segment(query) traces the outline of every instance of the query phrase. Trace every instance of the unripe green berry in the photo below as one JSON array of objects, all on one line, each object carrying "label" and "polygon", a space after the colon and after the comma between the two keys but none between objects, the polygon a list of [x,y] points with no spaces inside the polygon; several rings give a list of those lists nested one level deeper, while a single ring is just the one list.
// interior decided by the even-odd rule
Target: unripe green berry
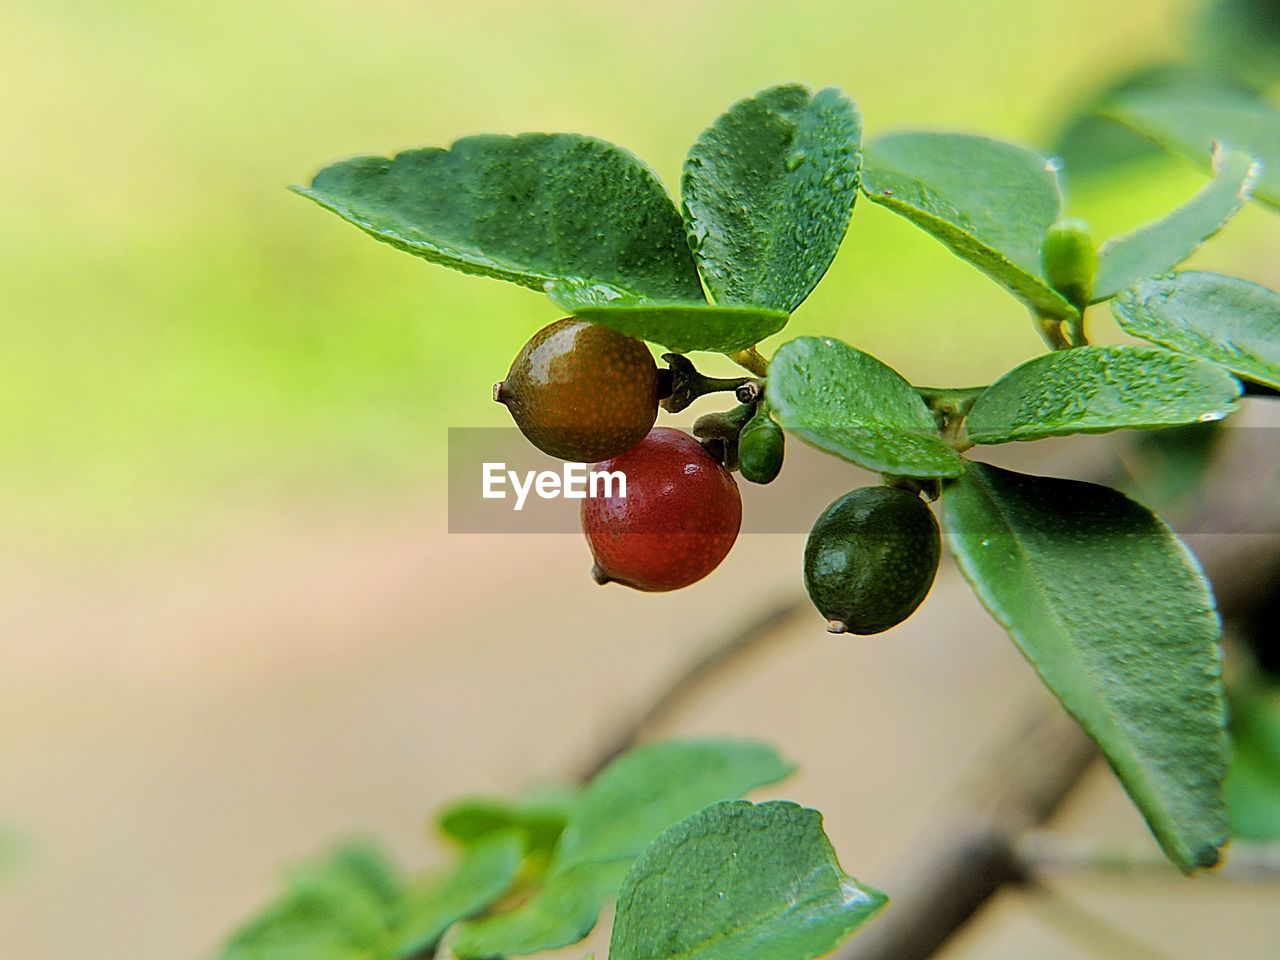
[{"label": "unripe green berry", "polygon": [[739,469],[743,478],[753,483],[764,484],[771,483],[778,475],[784,462],[785,438],[783,431],[769,416],[765,405],[762,401],[758,406],[755,414],[742,429],[738,439],[738,453]]},{"label": "unripe green berry", "polygon": [[856,489],[833,502],[814,524],[804,551],[804,581],[812,602],[827,620],[832,633],[872,634],[882,632],[905,620],[925,598],[935,578],[940,556],[940,531],[933,514],[915,493],[896,487],[885,486]]},{"label": "unripe green berry", "polygon": [[1087,224],[1081,219],[1069,218],[1054,223],[1046,233],[1042,248],[1042,271],[1051,285],[1074,305],[1081,309],[1089,302],[1097,270],[1097,252]]}]

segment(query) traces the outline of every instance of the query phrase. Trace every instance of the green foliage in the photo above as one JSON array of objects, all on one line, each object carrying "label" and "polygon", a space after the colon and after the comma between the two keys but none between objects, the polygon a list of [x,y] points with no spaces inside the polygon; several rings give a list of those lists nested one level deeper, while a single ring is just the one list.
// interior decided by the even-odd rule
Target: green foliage
[{"label": "green foliage", "polygon": [[455,922],[486,909],[511,888],[525,853],[524,837],[517,829],[492,833],[470,846],[455,867],[441,878],[429,879],[407,888],[393,916],[393,956],[407,958],[432,948]]},{"label": "green foliage", "polygon": [[827,954],[876,914],[888,900],[882,893],[860,884],[842,871],[821,826],[821,814],[789,803],[724,802],[709,807],[665,831],[634,864],[622,888],[609,953],[611,960],[749,960],[768,957],[777,960],[808,960]]},{"label": "green foliage", "polygon": [[1258,683],[1241,685],[1232,691],[1230,702],[1231,759],[1225,787],[1232,837],[1262,843],[1280,842],[1280,687]]},{"label": "green foliage", "polygon": [[810,444],[874,471],[921,477],[959,476],[963,469],[963,460],[937,436],[937,425],[922,399],[899,374],[873,357],[834,339],[805,337],[783,344],[771,362],[766,395],[779,423]]},{"label": "green foliage", "polygon": [[461,956],[484,957],[535,952],[574,943],[591,930],[605,899],[613,896],[630,864],[661,831],[712,802],[739,797],[752,788],[781,780],[792,770],[773,749],[763,744],[729,741],[693,741],[656,744],[639,748],[613,762],[585,789],[568,822],[549,865],[546,883],[529,901],[507,913],[461,925],[454,949]]},{"label": "green foliage", "polygon": [[1169,271],[1187,259],[1208,239],[1221,230],[1248,200],[1260,173],[1259,165],[1245,154],[1232,153],[1218,159],[1215,179],[1186,204],[1160,220],[1125,235],[1108,240],[1099,252],[1100,261],[1092,302],[1106,301],[1139,280]]},{"label": "green foliage", "polygon": [[1103,112],[1198,165],[1207,166],[1211,161],[1210,145],[1215,143],[1226,149],[1243,152],[1261,163],[1262,169],[1255,191],[1256,197],[1274,206],[1280,206],[1280,109],[1233,92],[1183,88],[1166,90],[1146,90],[1119,97],[1104,108]]},{"label": "green foliage", "polygon": [[389,864],[372,847],[354,845],[340,849],[330,857],[296,872],[285,895],[234,934],[220,955],[220,960],[382,960],[389,955],[391,936],[389,913],[400,886]]},{"label": "green foliage", "polygon": [[1134,437],[1130,447],[1131,455],[1125,456],[1123,466],[1127,479],[1116,484],[1119,489],[1158,512],[1180,504],[1198,491],[1215,462],[1225,436],[1222,420],[1146,432]]},{"label": "green foliage", "polygon": [[862,186],[869,199],[911,220],[996,281],[1039,314],[1065,319],[1077,316],[1077,310],[1041,277],[1041,245],[1048,230],[1061,217],[1062,199],[1056,174],[1046,159],[1026,149],[987,138],[957,134],[919,132],[896,134],[877,139],[867,147]]},{"label": "green foliage", "polygon": [[459,925],[452,949],[458,957],[487,958],[501,956],[522,956],[575,943],[584,938],[595,926],[606,901],[615,895],[630,865],[629,859],[602,863],[585,863],[556,874],[536,890],[528,900],[513,910]]},{"label": "green foliage", "polygon": [[779,781],[794,770],[769,745],[751,742],[707,740],[663,743],[640,747],[620,758],[603,771],[583,793],[582,800],[566,828],[556,855],[556,868],[563,869],[579,864],[635,857],[663,829],[709,803],[740,796],[750,789]]},{"label": "green foliage", "polygon": [[528,852],[549,856],[577,802],[579,792],[567,785],[538,790],[517,798],[476,796],[463,798],[445,807],[437,816],[437,825],[443,834],[464,845],[471,845],[499,832],[515,830],[523,834]]},{"label": "green foliage", "polygon": [[856,198],[860,166],[861,120],[853,104],[837,89],[825,89],[814,95],[800,85],[785,85],[767,89],[734,105],[699,136],[686,159],[682,184],[682,207],[690,244],[711,298],[718,303],[764,306],[789,314],[806,298],[829,267],[844,236]]},{"label": "green foliage", "polygon": [[1217,362],[1242,377],[1280,389],[1280,294],[1245,280],[1204,272],[1184,272],[1172,276],[1149,278],[1115,299],[1112,309],[1119,324],[1128,333],[1160,345]]},{"label": "green foliage", "polygon": [[1147,510],[1112,489],[1075,481],[1028,476],[974,463],[962,478],[944,489],[943,503],[953,550],[984,605],[1007,630],[1051,690],[1101,748],[1169,858],[1186,872],[1215,864],[1227,831],[1222,785],[1226,767],[1225,710],[1220,675],[1219,622],[1211,592],[1193,558],[1162,522]]},{"label": "green foliage", "polygon": [[[984,601],[1058,697],[1100,745],[1171,859],[1187,872],[1215,863],[1225,830],[1223,707],[1216,642],[1220,628],[1208,586],[1181,544],[1151,512],[1106,487],[1013,474],[962,459],[968,446],[1128,428],[1151,429],[1216,421],[1237,410],[1241,376],[1280,387],[1280,297],[1258,286],[1209,274],[1168,275],[1256,195],[1280,204],[1280,134],[1274,110],[1223,84],[1193,90],[1187,75],[1155,71],[1106,92],[1101,110],[1177,151],[1215,164],[1214,180],[1170,215],[1096,248],[1083,222],[1064,218],[1057,163],[1018,146],[978,136],[919,132],[883,136],[860,157],[861,117],[839,91],[778,85],[735,104],[702,133],[686,159],[679,213],[649,170],[628,152],[569,133],[473,137],[451,147],[336,163],[301,192],[385,241],[436,262],[539,289],[580,318],[674,350],[663,384],[700,383],[667,399],[672,411],[708,392],[744,389],[737,412],[699,417],[694,433],[720,441],[723,465],[761,483],[772,479],[781,463],[784,428],[813,446],[890,477],[930,525],[933,516],[917,496],[942,490],[959,562]],[[580,795],[549,806],[474,800],[445,812],[440,825],[467,850],[457,873],[398,897],[393,922],[369,923],[352,942],[366,950],[392,935],[402,950],[428,949],[456,920],[455,953],[476,959],[566,946],[588,933],[632,864],[650,848],[644,872],[632,873],[614,942],[622,957],[675,956],[713,960],[780,951],[814,957],[851,930],[830,889],[848,889],[816,822],[779,827],[759,849],[737,833],[764,809],[735,804],[662,834],[699,810],[787,774],[775,752],[757,745],[710,742],[647,747],[617,761]],[[917,389],[878,359],[833,338],[792,339],[766,361],[754,346],[780,330],[828,269],[845,234],[858,191],[921,227],[1029,307],[1053,352],[1022,363],[985,389]],[[835,627],[885,629],[915,610],[936,570],[936,525],[918,582],[887,617],[867,617],[846,599],[876,594],[877,583],[809,591]],[[768,876],[713,904],[697,895],[709,872],[737,852]],[[1114,309],[1123,328],[1157,346],[1088,346],[1083,312],[1118,294]],[[798,895],[818,913],[770,914],[773,877],[800,870],[817,888]],[[731,354],[759,380],[709,380],[679,354],[702,349]],[[1185,477],[1200,476],[1211,444],[1199,433],[1185,451]],[[517,905],[480,916],[519,876]],[[790,829],[797,839],[787,847],[771,845]],[[856,544],[840,560],[871,555]]]},{"label": "green foliage", "polygon": [[703,300],[701,288],[677,210],[652,172],[630,153],[603,141],[572,134],[526,134],[514,137],[485,135],[458,140],[451,148],[406,151],[393,158],[362,157],[332,165],[317,173],[310,187],[296,190],[382,241],[436,263],[541,290],[548,281],[569,280],[604,286],[620,295],[661,300]]},{"label": "green foliage", "polygon": [[1221,366],[1181,354],[1144,346],[1087,346],[1043,355],[1023,363],[999,379],[978,397],[965,420],[968,439],[981,445],[1083,433],[1095,433],[1125,428],[1153,428],[1222,419],[1235,411],[1241,385]]},{"label": "green foliage", "polygon": [[583,319],[602,324],[626,335],[660,344],[677,353],[704,350],[730,352],[747,348],[784,327],[788,319],[787,313],[762,307],[709,304],[705,302],[656,302],[630,297],[616,297],[606,288],[566,281],[549,284],[546,290],[554,303]]}]

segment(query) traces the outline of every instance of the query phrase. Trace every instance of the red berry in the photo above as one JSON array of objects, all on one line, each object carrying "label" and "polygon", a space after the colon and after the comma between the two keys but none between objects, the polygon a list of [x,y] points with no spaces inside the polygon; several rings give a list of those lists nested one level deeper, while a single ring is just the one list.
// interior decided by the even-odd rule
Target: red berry
[{"label": "red berry", "polygon": [[666,591],[688,586],[712,572],[728,554],[739,532],[742,512],[740,494],[732,475],[692,437],[673,428],[657,427],[629,451],[598,465],[596,470],[620,472],[626,477],[626,498],[620,496],[616,483],[611,496],[588,497],[582,505],[582,526],[596,563],[593,573],[599,583],[618,582],[642,591]]}]

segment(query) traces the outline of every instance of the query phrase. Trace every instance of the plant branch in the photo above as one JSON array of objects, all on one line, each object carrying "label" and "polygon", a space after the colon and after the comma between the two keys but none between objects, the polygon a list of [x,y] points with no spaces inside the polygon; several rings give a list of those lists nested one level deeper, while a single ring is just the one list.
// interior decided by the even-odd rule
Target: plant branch
[{"label": "plant branch", "polygon": [[708,645],[703,653],[673,675],[650,704],[619,730],[586,764],[579,775],[581,782],[589,781],[613,760],[640,742],[705,688],[733,667],[746,655],[779,638],[784,628],[809,609],[807,600],[796,598],[778,602],[748,618],[733,630]]},{"label": "plant branch", "polygon": [[1040,315],[1035,315],[1037,329],[1042,338],[1052,351],[1062,350],[1070,348],[1071,342],[1063,331],[1063,321],[1053,317]]},{"label": "plant branch", "polygon": [[[1129,878],[1139,874],[1177,879],[1182,875],[1148,844],[1138,845],[1102,844],[1065,837],[1044,831],[1030,831],[1018,840],[1016,853],[1027,869],[1038,875],[1083,874]],[[1209,879],[1228,882],[1280,882],[1280,844],[1259,845],[1233,844],[1223,864],[1204,876]]]},{"label": "plant branch", "polygon": [[997,745],[972,780],[962,790],[965,801],[957,811],[944,816],[914,855],[907,856],[893,891],[893,907],[854,939],[838,957],[842,960],[927,960],[997,892],[1007,885],[1024,883],[1028,875],[1016,852],[1017,837],[1027,829],[1043,824],[1056,812],[1097,756],[1097,750],[1075,722],[1045,693],[1008,742]]},{"label": "plant branch", "polygon": [[1040,917],[1073,942],[1095,956],[1120,960],[1169,960],[1168,955],[1140,939],[1061,892],[1032,881],[1028,887],[1028,903]]},{"label": "plant branch", "polygon": [[737,351],[728,354],[730,359],[757,377],[763,378],[767,376],[768,368],[768,361],[761,355],[756,347],[753,346],[745,350]]},{"label": "plant branch", "polygon": [[660,372],[660,386],[663,379],[667,381],[665,395],[660,402],[668,413],[677,413],[685,409],[702,396],[717,392],[735,392],[753,381],[746,377],[726,378],[708,377],[700,373],[688,358],[680,354],[668,353],[661,357],[669,363],[669,369]]}]

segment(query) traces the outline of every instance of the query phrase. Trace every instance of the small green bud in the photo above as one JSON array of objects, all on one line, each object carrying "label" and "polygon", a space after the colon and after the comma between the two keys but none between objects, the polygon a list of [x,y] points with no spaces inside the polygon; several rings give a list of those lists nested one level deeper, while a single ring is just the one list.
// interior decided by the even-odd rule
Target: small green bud
[{"label": "small green bud", "polygon": [[1045,277],[1053,287],[1074,305],[1083,311],[1090,298],[1097,269],[1097,252],[1087,224],[1083,220],[1071,218],[1061,220],[1052,225],[1047,232],[1042,246],[1042,267]]},{"label": "small green bud", "polygon": [[765,404],[761,403],[752,419],[744,426],[739,436],[738,447],[739,468],[743,478],[753,483],[764,484],[772,482],[778,475],[782,467],[785,448],[785,437],[783,431],[772,419],[765,408]]}]

